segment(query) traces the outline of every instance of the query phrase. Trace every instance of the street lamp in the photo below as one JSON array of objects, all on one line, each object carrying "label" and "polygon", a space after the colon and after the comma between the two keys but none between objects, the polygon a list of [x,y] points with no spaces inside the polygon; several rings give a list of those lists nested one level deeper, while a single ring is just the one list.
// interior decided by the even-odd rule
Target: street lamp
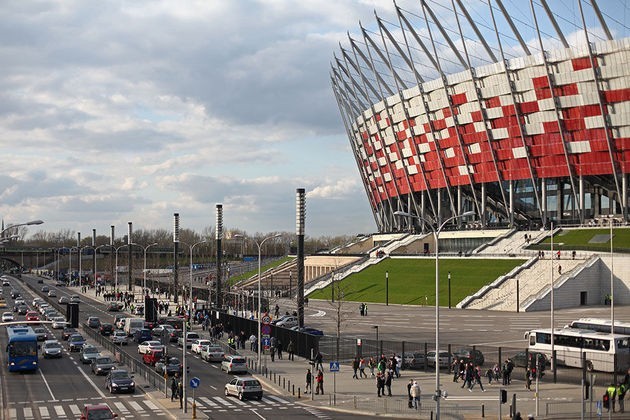
[{"label": "street lamp", "polygon": [[257,324],[258,328],[257,343],[258,346],[257,351],[257,357],[258,367],[260,370],[261,360],[261,301],[261,252],[263,244],[268,240],[276,238],[281,236],[281,234],[274,234],[276,235],[269,236],[265,238],[260,242],[255,242],[258,248],[258,305]]},{"label": "street lamp", "polygon": [[451,308],[451,273],[449,270],[447,275],[448,281],[448,306],[450,310]]},{"label": "street lamp", "polygon": [[[114,247],[115,251],[115,268],[114,266],[115,272],[115,285],[114,292],[117,293],[118,289],[118,251],[123,248],[128,246],[132,244],[123,244],[118,247]],[[131,267],[128,268],[131,269]]]},{"label": "street lamp", "polygon": [[[182,357],[183,361],[182,365],[183,373],[182,380],[184,385],[183,390],[184,409],[184,413],[187,413],[187,394],[186,390],[187,378],[187,360],[186,356],[187,344],[187,324],[186,319],[184,316],[183,331],[183,344]],[[193,281],[192,270],[193,272],[193,253],[194,247],[207,242],[206,239],[190,245],[180,241],[180,243],[189,246],[190,257],[189,276],[190,283],[189,298],[189,303],[188,308],[189,312],[188,319],[190,323],[193,315],[192,305],[193,303],[192,299]],[[157,244],[152,244],[147,247],[152,246]]]},{"label": "street lamp", "polygon": [[394,216],[399,216],[419,219],[430,228],[433,234],[435,245],[435,338],[436,352],[435,375],[435,386],[436,388],[434,398],[436,402],[436,420],[439,420],[440,416],[440,402],[441,394],[439,374],[440,372],[439,351],[439,235],[445,225],[454,220],[460,218],[475,215],[475,211],[468,211],[461,214],[450,217],[444,221],[436,228],[427,220],[425,218],[401,211],[394,212]]},{"label": "street lamp", "polygon": [[21,223],[9,226],[1,231],[0,232],[0,236],[2,236],[6,231],[22,226],[35,225],[39,225],[45,223],[41,220],[34,220],[29,222]]},{"label": "street lamp", "polygon": [[147,267],[147,252],[150,247],[158,245],[158,243],[153,243],[144,247],[144,256],[143,285],[143,297],[146,293],[146,287]]},{"label": "street lamp", "polygon": [[377,357],[381,357],[379,356],[381,353],[379,349],[379,326],[377,325],[375,325],[371,328],[375,329],[376,339],[376,345]]}]

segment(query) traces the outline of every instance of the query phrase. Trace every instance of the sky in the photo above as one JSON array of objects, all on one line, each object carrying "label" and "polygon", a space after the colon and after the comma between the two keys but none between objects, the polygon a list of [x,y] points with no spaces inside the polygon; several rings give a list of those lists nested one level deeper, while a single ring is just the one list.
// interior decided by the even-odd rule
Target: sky
[{"label": "sky", "polygon": [[[4,153],[0,174],[0,215],[6,225],[40,218],[46,223],[29,231],[75,231],[87,238],[95,228],[98,234],[108,235],[111,224],[122,237],[130,220],[136,229],[172,229],[173,213],[179,212],[181,227],[198,231],[215,226],[215,204],[223,204],[224,228],[256,232],[295,231],[295,188],[307,189],[306,235],[318,237],[374,232],[376,227],[331,87],[330,76],[331,60],[340,43],[346,43],[348,32],[358,33],[359,22],[375,22],[374,13],[390,18],[394,8],[392,0],[172,0],[97,1],[81,0],[43,1],[27,0],[0,3],[0,149]],[[418,2],[398,1],[398,5],[412,5]]]}]

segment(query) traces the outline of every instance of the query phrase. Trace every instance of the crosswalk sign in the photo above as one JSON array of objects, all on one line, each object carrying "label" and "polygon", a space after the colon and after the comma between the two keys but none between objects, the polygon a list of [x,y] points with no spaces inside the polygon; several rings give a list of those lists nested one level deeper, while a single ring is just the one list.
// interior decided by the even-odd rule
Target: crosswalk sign
[{"label": "crosswalk sign", "polygon": [[333,361],[335,362],[330,362],[330,372],[339,372],[339,362],[337,361]]}]

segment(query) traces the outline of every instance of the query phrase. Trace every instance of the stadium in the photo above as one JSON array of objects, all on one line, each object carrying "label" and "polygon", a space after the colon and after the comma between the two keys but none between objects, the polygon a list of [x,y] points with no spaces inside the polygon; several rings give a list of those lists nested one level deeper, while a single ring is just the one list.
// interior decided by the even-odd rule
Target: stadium
[{"label": "stadium", "polygon": [[[422,229],[422,220],[435,224],[470,211],[476,215],[454,218],[452,228],[523,227],[533,230],[545,226],[591,226],[606,223],[603,219],[612,217],[618,224],[628,223],[628,181],[630,162],[630,39],[624,37],[626,26],[621,17],[624,2],[573,1],[569,2],[461,1],[444,2],[416,0],[403,7],[394,2],[392,11],[384,18],[375,13],[376,22],[367,27],[360,24],[359,35],[350,35],[331,62],[332,87],[379,233]],[[395,212],[412,214],[417,217],[397,217]]]}]

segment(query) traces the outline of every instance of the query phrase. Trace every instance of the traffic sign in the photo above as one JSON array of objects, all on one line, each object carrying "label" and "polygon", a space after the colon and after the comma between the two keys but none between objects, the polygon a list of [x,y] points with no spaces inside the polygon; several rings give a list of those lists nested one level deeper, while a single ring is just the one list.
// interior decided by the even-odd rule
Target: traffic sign
[{"label": "traffic sign", "polygon": [[330,372],[339,372],[340,368],[339,363],[338,361],[332,361],[334,362],[330,362]]},{"label": "traffic sign", "polygon": [[270,338],[268,337],[263,337],[261,341],[262,346],[265,348],[269,348],[270,346]]},{"label": "traffic sign", "polygon": [[262,325],[261,327],[261,331],[262,335],[267,335],[268,337],[271,333],[271,326],[269,325]]},{"label": "traffic sign", "polygon": [[197,377],[193,377],[192,379],[191,377],[190,384],[191,388],[195,389],[199,387],[200,383],[200,379]]},{"label": "traffic sign", "polygon": [[262,316],[261,320],[262,324],[263,324],[267,325],[271,323],[272,319],[270,315],[268,314],[266,314]]}]

